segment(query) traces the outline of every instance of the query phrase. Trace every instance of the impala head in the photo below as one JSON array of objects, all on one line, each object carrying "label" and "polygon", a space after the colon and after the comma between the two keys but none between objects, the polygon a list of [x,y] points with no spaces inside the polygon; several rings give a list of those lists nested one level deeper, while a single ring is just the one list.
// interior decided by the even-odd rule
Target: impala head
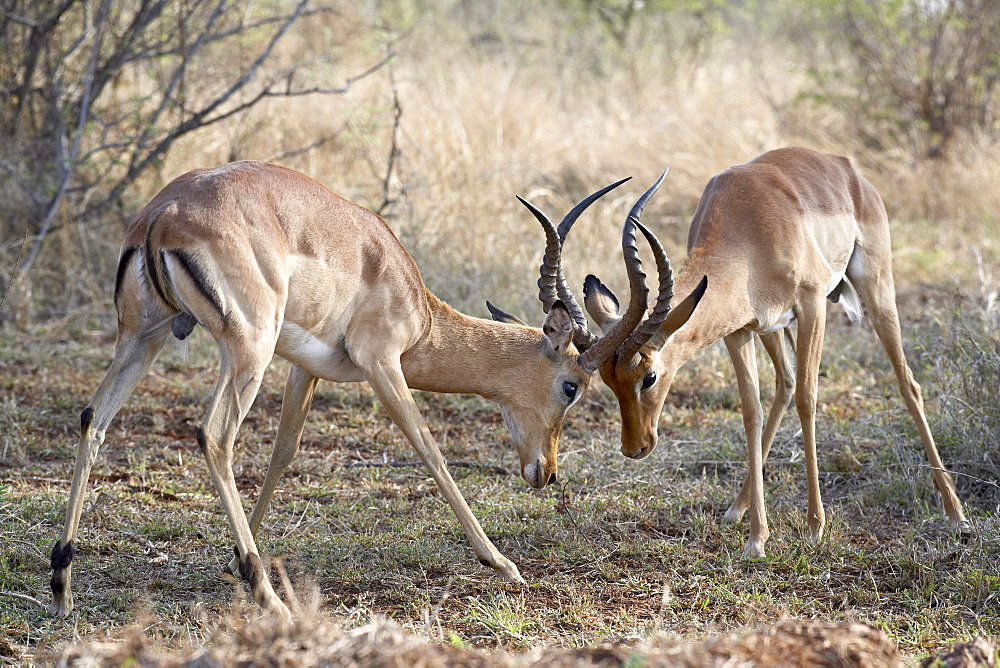
[{"label": "impala head", "polygon": [[[623,183],[625,179],[594,193],[577,204],[556,228],[544,213],[522,198],[518,198],[532,213],[546,232],[546,252],[540,269],[539,298],[547,315],[541,332],[540,355],[533,358],[528,371],[522,373],[517,390],[501,402],[503,417],[519,453],[522,477],[533,487],[540,488],[556,480],[558,446],[566,411],[581,395],[589,383],[591,375],[627,339],[639,318],[629,318],[599,337],[588,330],[586,317],[569,287],[561,267],[562,244],[575,221],[588,206],[605,193]],[[521,325],[526,323],[487,303],[494,320]]]},{"label": "impala head", "polygon": [[[540,488],[555,481],[557,469],[557,456],[563,421],[568,410],[579,398],[589,384],[590,376],[578,363],[579,353],[574,343],[575,324],[565,304],[557,299],[550,307],[540,335],[537,329],[530,330],[529,346],[534,347],[541,354],[533,353],[527,366],[520,364],[511,380],[512,391],[500,400],[502,416],[519,454],[521,475],[533,488]],[[499,321],[520,324],[519,320],[489,305],[494,318]]]},{"label": "impala head", "polygon": [[[670,307],[673,294],[673,278],[669,260],[660,242],[639,220],[642,209],[666,176],[666,171],[659,179],[634,205],[628,216],[623,233],[623,249],[628,269],[631,293],[629,306],[624,314],[619,313],[619,303],[613,292],[593,275],[587,276],[584,287],[585,305],[588,312],[608,338],[615,330],[624,329],[631,333],[607,356],[603,356],[599,366],[602,379],[613,391],[619,402],[622,421],[622,453],[628,457],[641,458],[649,454],[656,445],[658,418],[677,367],[662,353],[672,334],[687,322],[707,289],[707,277],[675,308]],[[652,310],[646,316],[648,291],[636,248],[636,230],[640,231],[652,247],[659,279],[658,295]]]}]

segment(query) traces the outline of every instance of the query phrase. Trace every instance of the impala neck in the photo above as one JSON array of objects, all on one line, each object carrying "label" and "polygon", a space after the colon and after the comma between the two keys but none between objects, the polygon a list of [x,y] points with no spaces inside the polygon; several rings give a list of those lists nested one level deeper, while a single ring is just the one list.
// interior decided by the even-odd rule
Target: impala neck
[{"label": "impala neck", "polygon": [[414,389],[443,393],[458,393],[475,394],[503,404],[511,389],[519,387],[527,369],[541,361],[542,341],[541,331],[534,328],[475,318],[462,314],[428,292],[427,296],[431,322],[429,329],[422,339],[401,357],[402,368],[408,385]]},{"label": "impala neck", "polygon": [[753,317],[748,294],[747,272],[733,266],[708,266],[694,254],[687,261],[678,276],[674,291],[680,299],[691,293],[705,274],[709,277],[708,289],[687,323],[673,334],[662,348],[660,355],[674,371],[703,348],[751,323]]}]

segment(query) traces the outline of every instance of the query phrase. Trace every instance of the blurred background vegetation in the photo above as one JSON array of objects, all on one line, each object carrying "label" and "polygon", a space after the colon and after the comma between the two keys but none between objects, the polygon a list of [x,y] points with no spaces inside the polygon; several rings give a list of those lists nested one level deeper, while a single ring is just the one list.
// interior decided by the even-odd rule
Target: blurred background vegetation
[{"label": "blurred background vegetation", "polygon": [[[461,309],[481,315],[483,298],[492,298],[521,314],[536,315],[532,276],[541,254],[541,236],[512,195],[527,195],[554,215],[606,182],[631,174],[638,180],[601,204],[566,247],[574,285],[589,271],[620,280],[616,230],[627,202],[668,165],[672,176],[646,217],[679,260],[688,219],[710,175],[780,145],[801,144],[851,155],[883,194],[892,217],[919,231],[896,233],[918,277],[974,286],[998,262],[1000,5],[992,0],[739,0],[393,0],[361,3],[270,0],[249,5],[229,0],[0,0],[0,264],[9,293],[0,314],[2,326],[54,325],[61,329],[114,328],[111,295],[121,231],[130,217],[166,182],[190,169],[241,159],[274,160],[305,172],[341,195],[381,212],[417,259],[432,290]],[[951,274],[975,258],[982,271]]]}]

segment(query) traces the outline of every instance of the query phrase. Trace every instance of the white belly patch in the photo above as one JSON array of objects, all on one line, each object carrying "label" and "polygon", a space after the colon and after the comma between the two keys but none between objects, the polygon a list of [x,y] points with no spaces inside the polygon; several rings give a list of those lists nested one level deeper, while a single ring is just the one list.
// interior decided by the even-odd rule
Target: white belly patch
[{"label": "white belly patch", "polygon": [[759,322],[757,326],[750,328],[754,331],[761,334],[776,332],[787,327],[796,319],[796,315],[793,309],[789,309],[779,315],[774,319],[769,318],[765,321]]},{"label": "white belly patch", "polygon": [[320,339],[297,325],[286,322],[282,324],[276,348],[277,354],[313,375],[326,380],[345,382],[364,381],[364,376],[351,360],[347,350],[342,345],[332,345],[328,342]]}]

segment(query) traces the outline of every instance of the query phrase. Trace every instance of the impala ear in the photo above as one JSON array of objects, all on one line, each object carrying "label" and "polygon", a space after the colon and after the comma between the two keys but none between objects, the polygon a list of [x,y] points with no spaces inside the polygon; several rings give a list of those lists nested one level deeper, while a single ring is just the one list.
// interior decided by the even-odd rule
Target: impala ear
[{"label": "impala ear", "polygon": [[548,344],[554,352],[561,353],[573,338],[574,332],[574,322],[566,306],[560,299],[553,303],[543,324],[542,330]]},{"label": "impala ear", "polygon": [[656,334],[648,341],[657,350],[663,347],[670,336],[687,323],[693,312],[700,302],[707,289],[708,279],[706,274],[693,291],[679,304],[671,309]]},{"label": "impala ear", "polygon": [[584,302],[586,310],[601,329],[603,334],[607,334],[611,327],[620,320],[619,303],[613,292],[594,275],[588,275],[585,280],[584,287]]},{"label": "impala ear", "polygon": [[486,301],[487,308],[491,314],[493,320],[500,322],[511,324],[526,325],[526,323],[513,315],[509,314],[498,308],[490,302]]}]

